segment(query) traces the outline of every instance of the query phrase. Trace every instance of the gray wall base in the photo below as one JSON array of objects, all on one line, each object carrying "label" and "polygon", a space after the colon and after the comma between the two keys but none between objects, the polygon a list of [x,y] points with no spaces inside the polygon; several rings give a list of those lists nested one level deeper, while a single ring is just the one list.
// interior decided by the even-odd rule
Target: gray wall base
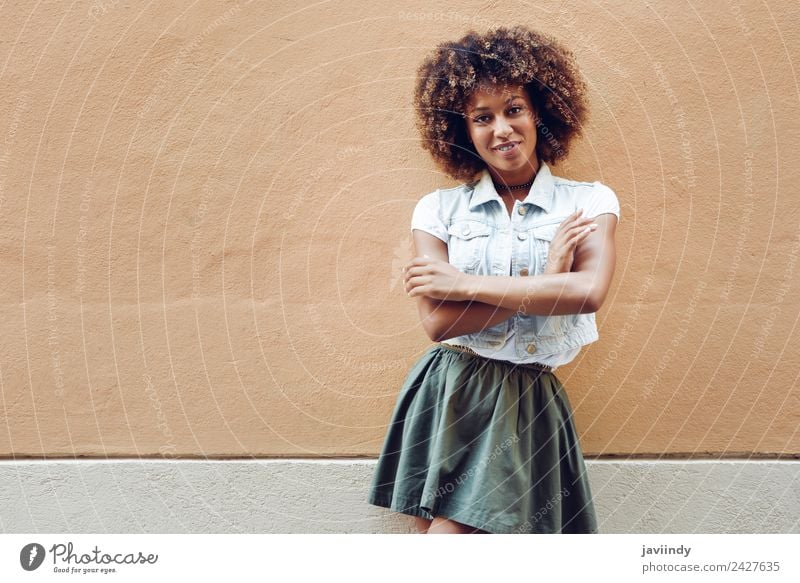
[{"label": "gray wall base", "polygon": [[[248,461],[122,460],[92,461],[0,461],[0,532],[13,533],[414,533],[414,519],[366,503],[366,495],[376,460],[344,459],[273,459]],[[800,533],[800,460],[710,461],[586,460],[601,533]]]}]

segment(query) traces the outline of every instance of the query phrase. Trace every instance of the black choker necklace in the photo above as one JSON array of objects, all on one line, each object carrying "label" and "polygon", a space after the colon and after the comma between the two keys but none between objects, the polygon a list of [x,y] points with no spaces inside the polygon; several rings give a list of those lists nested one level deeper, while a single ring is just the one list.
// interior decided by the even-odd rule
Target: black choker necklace
[{"label": "black choker necklace", "polygon": [[494,187],[495,185],[496,190],[500,188],[510,190],[515,190],[527,188],[533,185],[533,180],[526,183],[517,185],[499,185],[493,181]]}]

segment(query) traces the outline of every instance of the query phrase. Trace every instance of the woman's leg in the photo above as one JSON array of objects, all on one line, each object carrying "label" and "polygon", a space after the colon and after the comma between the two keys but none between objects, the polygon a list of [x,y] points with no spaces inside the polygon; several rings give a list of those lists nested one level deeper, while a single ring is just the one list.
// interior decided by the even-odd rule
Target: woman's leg
[{"label": "woman's leg", "polygon": [[427,533],[432,521],[421,517],[415,516],[416,528],[420,534],[425,534]]},{"label": "woman's leg", "polygon": [[470,526],[465,525],[441,516],[435,516],[428,529],[426,534],[488,534],[487,532]]}]

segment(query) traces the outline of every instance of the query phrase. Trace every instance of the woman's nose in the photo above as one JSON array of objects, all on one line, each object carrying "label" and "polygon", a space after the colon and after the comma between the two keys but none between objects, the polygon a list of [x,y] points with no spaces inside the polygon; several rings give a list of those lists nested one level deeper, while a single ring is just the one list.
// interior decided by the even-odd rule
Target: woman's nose
[{"label": "woman's nose", "polygon": [[498,137],[507,137],[511,133],[512,129],[510,125],[504,117],[500,116],[497,120],[495,127],[495,132]]}]

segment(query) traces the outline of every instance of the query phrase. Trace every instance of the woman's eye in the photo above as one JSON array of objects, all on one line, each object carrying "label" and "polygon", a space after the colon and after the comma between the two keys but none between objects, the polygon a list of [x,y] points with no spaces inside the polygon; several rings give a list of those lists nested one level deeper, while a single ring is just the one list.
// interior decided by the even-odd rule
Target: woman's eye
[{"label": "woman's eye", "polygon": [[[486,115],[481,115],[473,119],[473,122],[480,124],[484,124],[489,122],[490,116]],[[508,111],[513,115],[523,112],[525,108],[521,106],[512,106]]]}]

